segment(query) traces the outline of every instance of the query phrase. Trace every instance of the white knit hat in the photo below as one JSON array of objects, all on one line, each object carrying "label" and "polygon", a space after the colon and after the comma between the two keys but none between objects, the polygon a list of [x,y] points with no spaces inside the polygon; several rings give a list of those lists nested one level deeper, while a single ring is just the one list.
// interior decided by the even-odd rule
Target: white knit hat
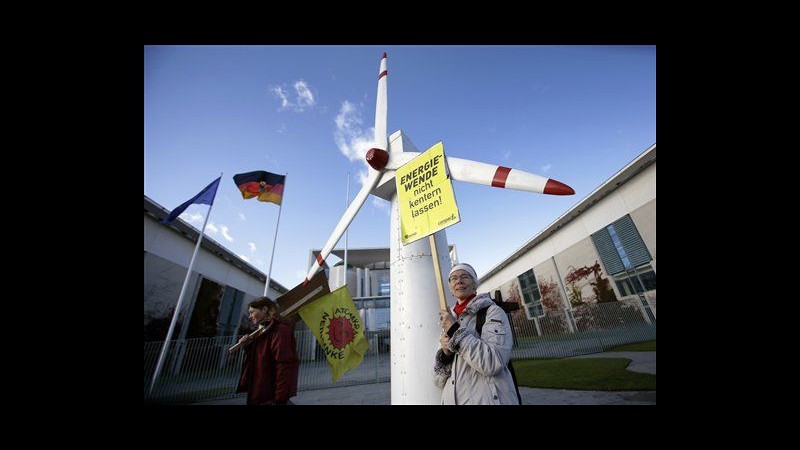
[{"label": "white knit hat", "polygon": [[449,272],[448,277],[453,274],[454,271],[459,270],[463,270],[467,272],[473,279],[477,284],[477,277],[476,273],[474,269],[471,265],[464,263],[460,263],[453,266],[452,267]]}]

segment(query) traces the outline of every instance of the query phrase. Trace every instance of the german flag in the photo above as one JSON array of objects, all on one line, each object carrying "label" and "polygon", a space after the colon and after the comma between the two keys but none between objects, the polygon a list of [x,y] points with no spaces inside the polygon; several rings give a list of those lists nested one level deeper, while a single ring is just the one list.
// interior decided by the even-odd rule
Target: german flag
[{"label": "german flag", "polygon": [[283,190],[285,181],[285,175],[280,175],[264,171],[255,171],[246,173],[233,175],[233,180],[242,194],[244,200],[257,197],[259,201],[266,202],[271,202],[281,206]]}]

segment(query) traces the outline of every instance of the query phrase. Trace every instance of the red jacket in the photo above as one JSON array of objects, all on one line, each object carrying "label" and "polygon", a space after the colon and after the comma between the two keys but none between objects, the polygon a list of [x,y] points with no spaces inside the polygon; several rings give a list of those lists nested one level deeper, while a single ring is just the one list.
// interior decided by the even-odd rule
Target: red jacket
[{"label": "red jacket", "polygon": [[297,391],[299,360],[296,350],[293,328],[291,324],[283,321],[273,319],[267,323],[266,331],[245,347],[246,354],[239,383],[236,392],[247,392],[247,405],[271,404],[285,404]]}]

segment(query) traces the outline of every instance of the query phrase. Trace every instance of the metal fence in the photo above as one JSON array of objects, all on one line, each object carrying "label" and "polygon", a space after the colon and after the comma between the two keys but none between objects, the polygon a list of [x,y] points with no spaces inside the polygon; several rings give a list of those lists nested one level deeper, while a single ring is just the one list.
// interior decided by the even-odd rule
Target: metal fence
[{"label": "metal fence", "polygon": [[[172,340],[156,384],[150,393],[150,387],[155,367],[164,342],[144,342],[144,403],[167,404],[186,404],[213,398],[227,398],[246,395],[235,393],[245,352],[240,351],[230,356],[227,349],[238,341],[234,335],[221,337]],[[366,335],[371,347],[358,367],[345,373],[334,383],[326,360],[311,331],[295,331],[296,347],[301,360],[298,378],[298,391],[384,382],[389,381],[390,374],[389,357],[389,331],[367,331]]]},{"label": "metal fence", "polygon": [[559,310],[547,312],[545,315],[528,320],[522,310],[510,314],[514,336],[513,359],[544,358],[560,358],[600,352],[615,346],[652,340],[656,340],[656,324],[647,322],[641,307],[635,298],[619,301],[596,304],[583,304],[569,311]]},{"label": "metal fence", "polygon": [[[510,314],[514,343],[512,359],[545,358],[560,358],[600,352],[617,345],[656,340],[656,325],[654,320],[646,321],[641,304],[634,299],[597,304],[585,304],[568,311],[550,311],[540,317],[528,319],[522,310]],[[158,380],[151,394],[150,385],[163,342],[144,342],[144,403],[163,404],[186,404],[213,398],[227,398],[246,395],[235,393],[244,353],[228,354],[227,349],[238,341],[235,335],[172,341]],[[297,350],[301,360],[299,371],[298,391],[384,382],[390,381],[389,331],[366,331],[371,347],[358,367],[345,373],[334,383],[325,357],[310,330],[295,331]],[[655,297],[648,297],[651,307],[655,311]]]}]

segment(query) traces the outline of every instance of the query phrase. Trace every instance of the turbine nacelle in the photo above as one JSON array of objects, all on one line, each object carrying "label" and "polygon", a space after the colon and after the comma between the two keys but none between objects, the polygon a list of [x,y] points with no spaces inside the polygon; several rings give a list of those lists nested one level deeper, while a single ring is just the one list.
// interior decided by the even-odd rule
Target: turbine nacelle
[{"label": "turbine nacelle", "polygon": [[366,160],[369,165],[374,169],[378,171],[383,170],[386,166],[389,160],[389,152],[378,148],[371,148],[366,154]]}]

